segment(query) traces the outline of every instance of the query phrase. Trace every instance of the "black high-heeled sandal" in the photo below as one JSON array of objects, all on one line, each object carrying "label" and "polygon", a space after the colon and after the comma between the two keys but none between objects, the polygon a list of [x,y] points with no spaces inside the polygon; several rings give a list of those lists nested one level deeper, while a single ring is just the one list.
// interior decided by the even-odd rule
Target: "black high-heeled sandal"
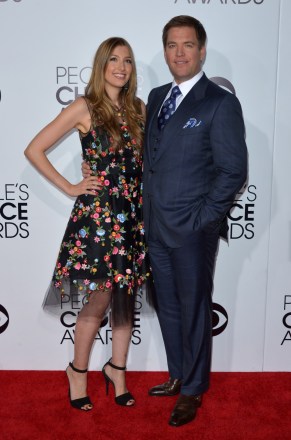
[{"label": "black high-heeled sandal", "polygon": [[[134,406],[135,402],[134,398],[130,392],[127,392],[123,394],[116,397],[115,396],[115,400],[116,404],[123,406],[127,406],[129,407]],[[115,391],[115,385],[112,379],[106,374],[105,369],[106,365],[108,365],[114,369],[124,371],[126,370],[126,367],[120,367],[113,364],[109,360],[103,367],[102,369],[102,373],[104,377],[106,386],[106,395],[108,395],[109,389],[109,384],[110,382],[113,386]],[[134,402],[133,404],[127,405],[130,400],[133,400]]]},{"label": "black high-heeled sandal", "polygon": [[[77,409],[85,411],[89,411],[92,410],[93,406],[93,405],[89,397],[88,396],[72,400],[71,398],[70,387],[69,385],[69,398],[71,406]],[[87,369],[83,370],[78,369],[74,366],[72,362],[70,362],[69,365],[72,369],[74,371],[78,373],[82,373],[83,374],[87,372]],[[90,407],[84,408],[85,405],[91,405],[91,409]],[[69,376],[68,379],[69,381]]]}]

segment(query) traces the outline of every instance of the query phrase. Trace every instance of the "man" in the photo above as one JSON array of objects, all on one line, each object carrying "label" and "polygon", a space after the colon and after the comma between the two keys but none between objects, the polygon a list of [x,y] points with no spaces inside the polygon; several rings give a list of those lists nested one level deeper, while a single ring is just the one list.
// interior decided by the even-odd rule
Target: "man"
[{"label": "man", "polygon": [[143,192],[145,229],[148,243],[156,293],[157,311],[165,346],[170,377],[166,383],[151,388],[148,393],[153,396],[170,396],[180,394],[169,420],[171,426],[180,426],[193,420],[202,401],[202,394],[208,389],[211,359],[212,321],[212,292],[215,261],[219,236],[227,237],[226,215],[231,207],[236,194],[244,184],[247,176],[247,151],[244,138],[244,126],[240,104],[235,96],[209,81],[201,69],[206,55],[206,32],[199,21],[189,16],[178,16],[171,19],[163,28],[163,42],[165,59],[173,78],[173,82],[152,90],[148,98],[144,161],[144,188]]}]

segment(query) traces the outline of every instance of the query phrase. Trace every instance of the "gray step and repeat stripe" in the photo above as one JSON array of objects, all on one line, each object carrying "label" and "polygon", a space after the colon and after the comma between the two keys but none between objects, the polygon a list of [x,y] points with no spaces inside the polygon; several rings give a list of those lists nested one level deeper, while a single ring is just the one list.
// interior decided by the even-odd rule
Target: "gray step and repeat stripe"
[{"label": "gray step and repeat stripe", "polygon": [[[212,80],[236,94],[243,107],[249,156],[249,181],[237,199],[229,216],[230,230],[229,245],[221,241],[215,276],[213,326],[214,342],[212,367],[214,371],[291,371],[290,355],[291,341],[291,260],[290,158],[290,132],[291,68],[289,51],[291,6],[288,0],[124,0],[61,0],[0,0],[0,127],[1,131],[0,214],[1,277],[0,302],[0,369],[62,369],[73,356],[74,329],[78,306],[58,319],[43,312],[41,305],[50,279],[62,236],[74,201],[61,193],[38,174],[23,157],[23,150],[34,135],[77,96],[83,93],[89,77],[94,53],[101,41],[113,35],[123,36],[131,43],[136,56],[138,71],[138,95],[146,102],[150,89],[171,80],[163,56],[161,37],[162,26],[173,16],[183,14],[193,15],[203,23],[208,33],[207,57],[204,70]],[[128,365],[131,370],[167,370],[166,360],[160,329],[155,315],[141,295],[136,302],[136,317]],[[49,155],[51,161],[62,174],[76,183],[80,177],[81,154],[77,132],[66,137]],[[99,368],[109,356],[111,348],[110,315],[97,336],[90,363],[90,369]]]}]

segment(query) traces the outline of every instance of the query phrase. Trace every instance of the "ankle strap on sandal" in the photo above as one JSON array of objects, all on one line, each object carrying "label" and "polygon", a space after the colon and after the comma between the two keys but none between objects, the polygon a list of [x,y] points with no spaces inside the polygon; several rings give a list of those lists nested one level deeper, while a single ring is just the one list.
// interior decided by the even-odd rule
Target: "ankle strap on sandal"
[{"label": "ankle strap on sandal", "polygon": [[86,369],[82,370],[78,369],[74,366],[72,362],[69,362],[69,366],[71,367],[73,371],[80,373],[85,373],[89,370]]},{"label": "ankle strap on sandal", "polygon": [[113,368],[119,370],[124,371],[126,370],[126,366],[124,367],[120,367],[113,364],[109,361],[106,363]]}]

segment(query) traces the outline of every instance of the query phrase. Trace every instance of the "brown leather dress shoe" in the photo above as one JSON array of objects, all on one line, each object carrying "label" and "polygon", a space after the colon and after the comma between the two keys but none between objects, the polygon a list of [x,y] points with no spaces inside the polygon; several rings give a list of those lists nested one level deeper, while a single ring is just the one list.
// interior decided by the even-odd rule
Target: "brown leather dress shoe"
[{"label": "brown leather dress shoe", "polygon": [[183,382],[179,379],[175,379],[169,378],[169,380],[165,383],[152,387],[148,392],[150,396],[173,396],[179,394],[181,387],[181,382]]},{"label": "brown leather dress shoe", "polygon": [[195,416],[196,416],[197,408],[201,406],[202,400],[202,396],[200,395],[189,396],[185,395],[180,395],[177,401],[169,421],[169,425],[176,427],[183,425],[190,422],[190,421],[194,420]]}]

